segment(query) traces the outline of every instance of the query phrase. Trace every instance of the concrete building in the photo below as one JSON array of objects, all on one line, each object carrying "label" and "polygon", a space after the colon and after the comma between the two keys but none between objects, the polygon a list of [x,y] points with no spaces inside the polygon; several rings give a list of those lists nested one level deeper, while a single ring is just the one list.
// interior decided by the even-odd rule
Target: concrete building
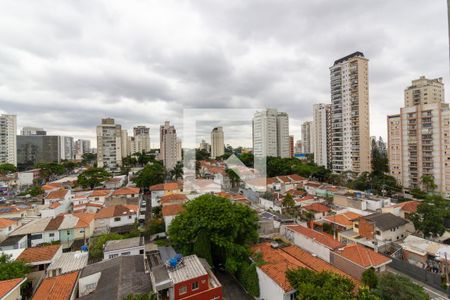
[{"label": "concrete building", "polygon": [[203,150],[209,153],[211,153],[211,145],[209,144],[204,140],[203,139],[199,146],[199,150]]},{"label": "concrete building", "polygon": [[16,144],[17,124],[17,120],[15,115],[8,115],[2,114],[0,117],[0,163],[7,163],[12,164],[16,166],[17,164],[17,148]]},{"label": "concrete building", "polygon": [[313,146],[312,148],[313,142],[313,122],[311,121],[305,121],[301,126],[301,131],[303,146],[303,153],[313,153]]},{"label": "concrete building", "polygon": [[368,61],[361,52],[356,52],[335,61],[332,67],[330,67],[331,87],[331,98],[332,102],[331,111],[331,120],[332,144],[331,148],[332,160],[332,170],[339,173],[348,170],[358,173],[370,171],[370,151],[369,106],[368,71]]},{"label": "concrete building", "polygon": [[137,152],[136,144],[135,142],[135,138],[132,136],[128,136],[127,141],[127,152],[131,155]]},{"label": "concrete building", "polygon": [[181,138],[177,138],[176,151],[177,149],[177,162],[183,161],[182,160],[182,140]]},{"label": "concrete building", "polygon": [[23,127],[21,131],[21,135],[27,136],[34,135],[45,135],[47,134],[45,130],[43,128],[33,127]]},{"label": "concrete building", "polygon": [[295,152],[294,149],[294,137],[295,136],[291,135],[289,137],[289,143],[290,157],[294,157]]},{"label": "concrete building", "polygon": [[301,140],[297,140],[295,144],[294,150],[295,154],[302,153],[303,153],[303,142]]},{"label": "concrete building", "polygon": [[331,104],[315,104],[313,107],[313,128],[314,144],[312,145],[314,156],[314,162],[320,166],[331,167],[331,159],[329,156],[329,143],[331,139],[330,123],[331,115]]},{"label": "concrete building", "polygon": [[82,155],[86,153],[90,153],[91,151],[91,144],[90,140],[80,139],[78,139],[75,143],[75,155],[76,159],[81,159]]},{"label": "concrete building", "polygon": [[143,151],[148,152],[151,150],[150,141],[150,128],[143,126],[136,126],[138,127],[134,127],[133,131],[134,135],[134,139],[135,147],[137,152],[141,152]]},{"label": "concrete building", "polygon": [[405,89],[405,107],[401,108],[399,115],[388,116],[388,152],[390,172],[405,189],[420,188],[425,188],[422,184],[422,176],[429,175],[433,177],[437,187],[436,191],[450,196],[450,167],[447,163],[450,159],[450,154],[447,150],[450,146],[450,142],[448,138],[450,131],[450,109],[448,104],[444,102],[444,85],[441,78],[429,80],[422,76],[417,80],[413,80],[411,85]]},{"label": "concrete building", "polygon": [[275,109],[266,109],[265,111],[255,112],[252,123],[253,135],[253,152],[256,157],[274,156],[275,157],[289,157],[290,152],[289,141],[289,118],[287,113],[279,112]]},{"label": "concrete building", "polygon": [[115,123],[114,118],[106,118],[102,120],[101,125],[97,126],[97,164],[99,168],[104,167],[108,169],[115,169],[121,166],[122,162],[122,132],[121,125]]},{"label": "concrete building", "polygon": [[61,160],[61,147],[60,145],[61,141],[59,136],[49,136],[45,135],[39,136],[23,136],[19,135],[17,138],[17,164],[22,168],[32,167],[38,163],[46,163],[55,162],[59,163]]},{"label": "concrete building", "polygon": [[131,153],[131,151],[129,143],[128,133],[126,129],[122,129],[121,132],[121,142],[122,158],[126,157],[129,155],[133,154],[135,152]]},{"label": "concrete building", "polygon": [[161,125],[160,130],[160,158],[163,162],[164,165],[167,170],[172,170],[177,162],[177,136],[175,127],[172,124],[171,126],[169,121],[165,121],[164,125]]},{"label": "concrete building", "polygon": [[217,157],[224,155],[224,135],[223,128],[221,127],[215,127],[211,132],[211,158],[214,159]]},{"label": "concrete building", "polygon": [[60,151],[62,160],[71,160],[75,158],[75,155],[74,150],[75,152],[74,138],[72,137],[64,136],[60,136],[60,145],[61,149]]}]

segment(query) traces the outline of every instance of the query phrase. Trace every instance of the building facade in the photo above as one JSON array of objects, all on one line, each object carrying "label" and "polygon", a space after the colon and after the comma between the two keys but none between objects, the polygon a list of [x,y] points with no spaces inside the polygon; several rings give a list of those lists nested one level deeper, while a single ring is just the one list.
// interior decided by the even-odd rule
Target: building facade
[{"label": "building facade", "polygon": [[214,159],[223,155],[224,155],[224,135],[223,128],[221,127],[215,127],[211,132],[211,158]]},{"label": "building facade", "polygon": [[46,135],[46,131],[42,128],[34,127],[23,127],[21,131],[21,135],[27,136],[34,135]]},{"label": "building facade", "polygon": [[17,137],[16,139],[17,131],[17,120],[15,115],[8,115],[2,114],[0,117],[0,163],[7,163],[12,164],[16,166],[17,164],[17,147],[16,143]]},{"label": "building facade", "polygon": [[313,122],[311,121],[305,121],[301,126],[301,133],[303,145],[303,153],[313,153],[313,146],[312,148],[313,142]]},{"label": "building facade", "polygon": [[314,144],[312,145],[314,156],[314,162],[321,166],[330,167],[331,163],[331,160],[329,156],[329,146],[330,136],[331,132],[329,130],[330,124],[331,104],[315,104],[313,107],[313,126]]},{"label": "building facade", "polygon": [[295,136],[291,135],[289,137],[289,143],[290,153],[290,157],[294,157],[295,151],[294,141],[294,137]]},{"label": "building facade", "polygon": [[133,131],[134,135],[134,139],[135,147],[137,152],[141,152],[143,151],[148,152],[151,150],[150,141],[150,128],[143,126],[136,126],[138,127],[134,127]]},{"label": "building facade", "polygon": [[114,119],[110,118],[105,118],[107,119],[102,119],[101,125],[97,126],[97,164],[99,168],[103,167],[111,170],[120,167],[122,164],[122,132],[121,125],[115,123]]},{"label": "building facade", "polygon": [[59,136],[50,136],[44,135],[38,136],[23,136],[19,135],[17,138],[17,163],[20,169],[24,169],[32,167],[38,163],[48,163],[55,162],[59,163],[61,160],[61,145],[60,147],[61,140]]},{"label": "building facade", "polygon": [[265,157],[269,156],[278,157],[289,157],[290,153],[289,140],[289,118],[287,113],[279,112],[275,109],[266,109],[266,110],[255,113],[252,122],[253,144],[253,152],[256,157]]},{"label": "building facade", "polygon": [[75,143],[75,155],[76,159],[81,159],[83,154],[92,152],[91,151],[91,144],[90,140],[80,139],[78,139]]},{"label": "building facade", "polygon": [[164,165],[167,170],[172,170],[175,166],[177,162],[177,136],[175,127],[172,124],[171,126],[169,121],[166,121],[160,128],[160,158],[163,162]]},{"label": "building facade", "polygon": [[75,152],[74,137],[62,136],[60,138],[61,155],[61,159],[64,160],[71,160],[75,158]]},{"label": "building facade", "polygon": [[129,140],[128,136],[128,132],[126,129],[122,129],[121,132],[121,142],[122,158],[127,157],[127,156],[135,153],[136,152],[131,153],[131,150],[129,146],[128,140]]},{"label": "building facade", "polygon": [[331,121],[332,143],[331,147],[332,163],[332,170],[338,173],[349,170],[358,173],[370,171],[370,151],[369,106],[368,69],[368,59],[360,52],[356,52],[335,61],[332,67],[330,67],[331,99]]}]

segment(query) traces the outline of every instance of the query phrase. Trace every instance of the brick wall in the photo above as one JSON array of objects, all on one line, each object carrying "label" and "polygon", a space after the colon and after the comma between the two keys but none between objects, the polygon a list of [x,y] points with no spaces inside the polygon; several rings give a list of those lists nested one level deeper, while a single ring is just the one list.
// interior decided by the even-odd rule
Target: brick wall
[{"label": "brick wall", "polygon": [[366,220],[367,219],[361,218],[359,220],[359,235],[368,239],[373,239],[375,234],[375,227],[373,223]]}]

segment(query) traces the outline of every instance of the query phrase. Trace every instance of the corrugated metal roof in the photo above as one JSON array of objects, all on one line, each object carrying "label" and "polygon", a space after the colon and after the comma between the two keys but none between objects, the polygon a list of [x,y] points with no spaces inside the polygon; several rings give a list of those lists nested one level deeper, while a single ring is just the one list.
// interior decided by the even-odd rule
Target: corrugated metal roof
[{"label": "corrugated metal roof", "polygon": [[182,282],[202,276],[207,274],[207,272],[196,255],[191,255],[183,258],[183,264],[174,269],[168,269],[169,276],[175,285],[176,284]]},{"label": "corrugated metal roof", "polygon": [[48,271],[60,269],[62,274],[83,269],[87,265],[88,259],[88,253],[83,253],[79,251],[74,252],[62,253],[60,257],[50,264]]}]

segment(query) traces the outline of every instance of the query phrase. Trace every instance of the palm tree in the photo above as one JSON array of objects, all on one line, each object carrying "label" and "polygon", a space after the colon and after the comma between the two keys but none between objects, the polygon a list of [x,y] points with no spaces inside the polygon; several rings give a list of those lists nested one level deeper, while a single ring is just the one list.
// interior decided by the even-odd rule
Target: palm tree
[{"label": "palm tree", "polygon": [[424,175],[421,177],[421,181],[423,186],[428,193],[433,192],[437,187],[436,183],[435,185],[434,177],[431,175]]},{"label": "palm tree", "polygon": [[231,169],[226,169],[227,176],[229,177],[232,187],[235,187],[239,185],[240,181],[240,177]]},{"label": "palm tree", "polygon": [[176,180],[183,177],[184,172],[183,169],[183,164],[181,162],[177,162],[174,168],[170,171],[170,176],[171,174],[172,179]]}]

